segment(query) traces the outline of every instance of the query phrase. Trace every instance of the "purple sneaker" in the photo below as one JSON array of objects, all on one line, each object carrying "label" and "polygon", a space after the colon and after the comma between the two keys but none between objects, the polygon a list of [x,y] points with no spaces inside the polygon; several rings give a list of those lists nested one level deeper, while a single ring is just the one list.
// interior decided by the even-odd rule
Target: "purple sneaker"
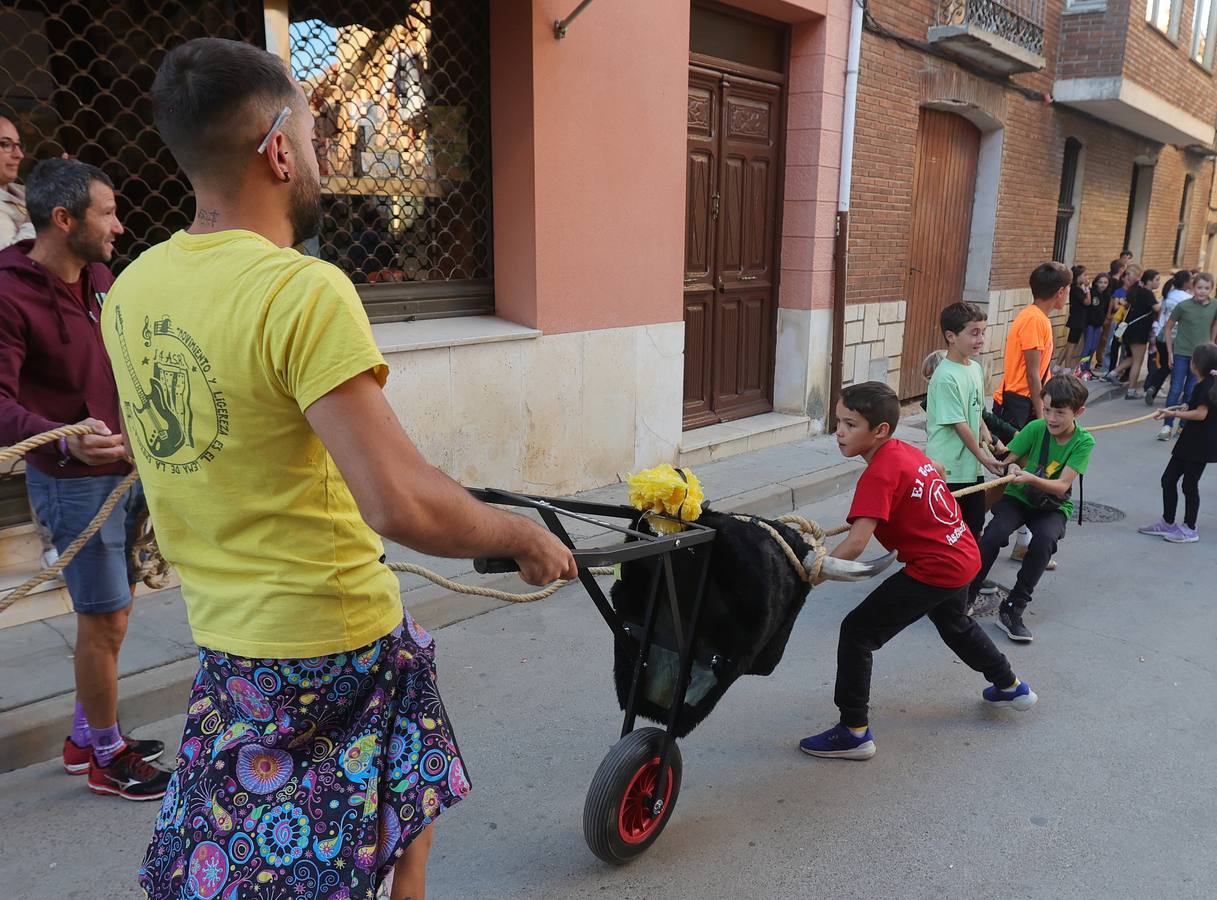
[{"label": "purple sneaker", "polygon": [[1139,528],[1138,533],[1153,536],[1166,537],[1174,532],[1175,526],[1167,523],[1162,518],[1159,521],[1151,525],[1147,525]]},{"label": "purple sneaker", "polygon": [[1175,525],[1171,533],[1163,536],[1166,541],[1179,544],[1190,543],[1194,543],[1199,541],[1198,531],[1185,525]]}]

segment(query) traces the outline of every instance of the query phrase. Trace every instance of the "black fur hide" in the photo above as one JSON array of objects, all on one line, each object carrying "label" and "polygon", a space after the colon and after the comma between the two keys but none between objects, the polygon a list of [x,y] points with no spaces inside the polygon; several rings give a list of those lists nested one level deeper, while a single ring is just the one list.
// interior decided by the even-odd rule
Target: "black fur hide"
[{"label": "black fur hide", "polygon": [[[706,717],[733,682],[744,674],[769,675],[781,660],[790,632],[809,590],[771,535],[755,523],[706,509],[697,523],[716,529],[716,538],[710,545],[671,554],[682,622],[686,629],[693,606],[699,555],[712,546],[712,557],[695,641],[694,672],[689,695],[676,720],[674,734],[683,738]],[[619,703],[625,708],[642,637],[649,586],[660,559],[651,558],[625,564],[611,592],[613,606],[628,624],[633,640],[615,642],[614,674]],[[641,716],[665,725],[675,680],[676,643],[669,603],[661,574],[655,642],[644,677],[638,711]],[[770,520],[801,560],[810,548],[797,532]]]}]

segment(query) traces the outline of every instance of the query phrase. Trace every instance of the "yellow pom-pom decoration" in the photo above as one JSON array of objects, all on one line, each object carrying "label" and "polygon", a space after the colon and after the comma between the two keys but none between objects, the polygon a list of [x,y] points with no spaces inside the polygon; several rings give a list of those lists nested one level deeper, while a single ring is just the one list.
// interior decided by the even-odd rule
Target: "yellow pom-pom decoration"
[{"label": "yellow pom-pom decoration", "polygon": [[[678,470],[668,463],[629,476],[629,503],[640,511],[661,516],[665,515],[687,522],[697,521],[702,511],[701,505],[705,498],[700,482],[690,469]],[[658,517],[650,520],[651,528],[662,534],[674,534],[685,527],[678,522]]]}]

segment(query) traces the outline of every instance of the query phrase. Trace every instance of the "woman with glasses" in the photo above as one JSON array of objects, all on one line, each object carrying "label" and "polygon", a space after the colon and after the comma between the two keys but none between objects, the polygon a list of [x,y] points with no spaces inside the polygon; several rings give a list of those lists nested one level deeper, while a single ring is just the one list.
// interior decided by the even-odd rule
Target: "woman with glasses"
[{"label": "woman with glasses", "polygon": [[7,118],[0,116],[0,250],[20,240],[33,239],[35,235],[26,207],[24,187],[17,183],[18,168],[24,157],[19,135],[13,123]]}]

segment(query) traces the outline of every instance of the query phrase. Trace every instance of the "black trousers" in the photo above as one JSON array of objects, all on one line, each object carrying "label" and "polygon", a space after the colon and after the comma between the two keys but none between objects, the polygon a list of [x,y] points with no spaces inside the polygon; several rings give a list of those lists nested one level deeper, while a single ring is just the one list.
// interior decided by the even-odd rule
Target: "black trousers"
[{"label": "black trousers", "polygon": [[1032,538],[1009,597],[1009,604],[1021,611],[1031,601],[1034,590],[1065,533],[1066,527],[1066,516],[1060,511],[1035,510],[1011,496],[1005,496],[992,507],[990,520],[980,540],[981,569],[970,589],[970,598],[974,599],[1003,547],[1007,545],[1011,535],[1025,524],[1031,532]]},{"label": "black trousers", "polygon": [[1035,418],[1033,406],[1030,397],[1003,390],[1001,403],[995,403],[993,413],[1020,431],[1029,421]]},{"label": "black trousers", "polygon": [[857,728],[867,725],[873,653],[910,625],[926,615],[935,626],[943,641],[965,664],[984,675],[989,681],[1004,687],[1014,682],[1014,676],[1008,661],[978,624],[966,612],[967,588],[949,589],[931,586],[909,576],[903,570],[889,577],[843,620],[840,631],[835,698],[844,725]]},{"label": "black trousers", "polygon": [[[986,516],[985,499],[985,492],[979,491],[958,499],[964,521],[974,538],[979,542],[984,526]],[[953,492],[982,483],[984,479],[980,478],[973,482],[953,483],[948,483],[947,488]]]},{"label": "black trousers", "polygon": [[1199,481],[1207,465],[1205,462],[1188,461],[1172,456],[1161,478],[1163,494],[1163,520],[1172,525],[1176,519],[1178,500],[1177,485],[1181,477],[1185,504],[1184,524],[1195,530],[1199,511]]}]

